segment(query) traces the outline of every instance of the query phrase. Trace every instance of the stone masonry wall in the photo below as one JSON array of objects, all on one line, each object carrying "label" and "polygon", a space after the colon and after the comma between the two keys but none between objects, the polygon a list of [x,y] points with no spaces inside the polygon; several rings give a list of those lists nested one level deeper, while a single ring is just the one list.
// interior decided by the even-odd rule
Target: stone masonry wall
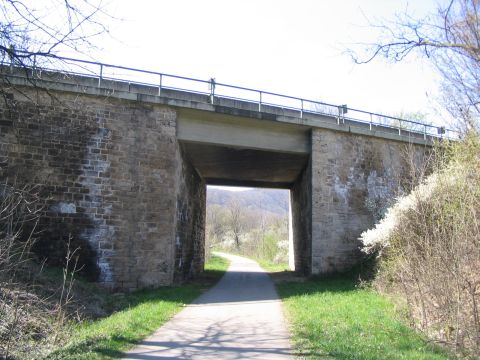
[{"label": "stone masonry wall", "polygon": [[81,201],[90,199],[79,178],[83,173],[83,155],[90,139],[95,136],[97,129],[95,121],[87,112],[79,112],[76,108],[56,110],[45,101],[35,106],[32,101],[21,101],[21,97],[12,95],[7,103],[1,102],[0,119],[0,145],[1,153],[0,174],[2,181],[21,187],[25,184],[41,184],[39,190],[45,202],[44,216],[40,219],[39,229],[42,233],[35,245],[35,251],[48,258],[50,263],[56,265],[63,265],[67,245],[71,234],[71,248],[79,248],[82,261],[80,266],[84,266],[83,273],[92,279],[98,278],[98,268],[96,264],[96,254],[92,243],[84,242],[80,239],[82,230],[94,227],[93,219],[77,204]]},{"label": "stone masonry wall", "polygon": [[175,282],[180,282],[202,272],[204,267],[205,247],[205,229],[206,207],[206,184],[186,158],[185,153],[180,145],[179,150],[177,163],[182,164],[178,168],[178,190],[176,206],[176,214],[177,222],[176,227],[175,250],[175,271],[174,269]]},{"label": "stone masonry wall", "polygon": [[[84,274],[108,287],[129,290],[144,287],[169,285],[202,272],[204,259],[205,183],[190,164],[176,138],[176,111],[171,107],[144,102],[62,92],[46,94],[38,90],[24,89],[28,99],[16,92],[0,103],[0,183],[38,184],[44,204],[35,251],[53,265],[62,265],[67,246],[77,249]],[[384,139],[314,128],[311,133],[312,149],[310,161],[291,189],[296,269],[305,273],[325,273],[347,269],[359,258],[358,235],[373,224],[373,214],[367,210],[366,201],[393,197],[401,180],[406,178],[409,169],[403,155],[406,144]],[[415,146],[415,158],[421,162],[423,147]]]},{"label": "stone masonry wall", "polygon": [[[361,233],[372,226],[374,222],[373,214],[367,210],[366,200],[389,199],[394,197],[402,180],[409,176],[409,168],[405,155],[408,145],[399,142],[320,129],[312,129],[312,158],[311,162],[312,182],[312,273],[326,273],[348,269],[357,262],[360,256],[358,238]],[[425,149],[421,146],[414,146],[414,150],[416,161],[421,161]]]},{"label": "stone masonry wall", "polygon": [[292,211],[293,241],[294,257],[295,271],[308,275],[311,273],[311,231],[312,221],[311,174],[311,160],[308,164],[290,190],[290,199]]},{"label": "stone masonry wall", "polygon": [[13,94],[8,104],[0,103],[0,180],[18,184],[33,183],[41,185],[45,207],[40,226],[41,233],[35,247],[36,252],[54,265],[61,265],[69,237],[71,248],[80,248],[81,262],[85,274],[109,287],[126,289],[172,284],[176,226],[175,207],[177,196],[178,145],[175,138],[176,112],[166,107],[104,98],[96,98],[62,93],[58,102],[53,96],[38,92],[31,92],[31,99],[27,100],[18,94]]}]

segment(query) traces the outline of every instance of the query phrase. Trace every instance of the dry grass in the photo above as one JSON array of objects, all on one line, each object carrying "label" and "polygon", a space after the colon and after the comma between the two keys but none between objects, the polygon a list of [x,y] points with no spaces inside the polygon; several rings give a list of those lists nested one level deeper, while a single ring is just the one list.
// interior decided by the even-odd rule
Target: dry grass
[{"label": "dry grass", "polygon": [[12,359],[17,358],[26,359],[39,357],[64,341],[63,330],[66,323],[74,316],[79,316],[78,307],[73,300],[73,274],[75,270],[75,251],[68,253],[66,260],[67,266],[71,271],[65,269],[62,274],[54,274],[44,271],[43,264],[35,260],[31,252],[31,248],[34,243],[38,221],[42,212],[42,202],[39,196],[39,189],[34,186],[28,186],[20,187],[6,182],[0,185],[0,358]]}]

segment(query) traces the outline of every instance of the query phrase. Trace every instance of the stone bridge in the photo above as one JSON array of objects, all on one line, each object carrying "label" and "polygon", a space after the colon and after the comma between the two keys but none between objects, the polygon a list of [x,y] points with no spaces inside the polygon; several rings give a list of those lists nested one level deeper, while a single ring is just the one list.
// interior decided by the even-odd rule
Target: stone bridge
[{"label": "stone bridge", "polygon": [[206,184],[288,188],[291,195],[292,253],[295,269],[306,274],[323,274],[348,269],[359,259],[358,238],[361,232],[372,226],[374,219],[365,202],[392,198],[403,181],[409,180],[410,163],[422,163],[424,153],[432,140],[426,135],[351,120],[332,114],[323,114],[206,94],[117,81],[45,72],[35,79],[15,70],[8,76],[8,86],[0,110],[0,178],[4,182],[39,184],[43,207],[35,251],[53,264],[61,264],[69,239],[71,247],[78,248],[84,274],[108,287],[128,290],[137,288],[173,284],[201,272],[204,264]]}]

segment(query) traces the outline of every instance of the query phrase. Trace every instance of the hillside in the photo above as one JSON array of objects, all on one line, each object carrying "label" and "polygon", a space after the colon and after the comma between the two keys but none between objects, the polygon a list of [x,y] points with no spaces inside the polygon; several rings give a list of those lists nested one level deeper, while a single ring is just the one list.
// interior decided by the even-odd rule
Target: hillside
[{"label": "hillside", "polygon": [[288,214],[289,192],[285,190],[271,189],[253,189],[242,191],[232,191],[209,187],[207,191],[207,205],[226,205],[233,200],[237,201],[244,207],[251,209],[262,210],[283,216]]}]

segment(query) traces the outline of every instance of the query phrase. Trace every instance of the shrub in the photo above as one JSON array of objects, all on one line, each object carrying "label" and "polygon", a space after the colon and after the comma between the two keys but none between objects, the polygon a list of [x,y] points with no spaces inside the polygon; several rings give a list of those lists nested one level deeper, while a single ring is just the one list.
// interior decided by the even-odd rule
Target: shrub
[{"label": "shrub", "polygon": [[[0,359],[13,359],[38,358],[50,350],[53,345],[58,345],[63,339],[64,327],[69,316],[68,308],[70,305],[74,266],[73,271],[63,270],[63,279],[48,282],[48,277],[43,275],[43,264],[35,260],[34,256],[31,251],[37,232],[37,227],[43,208],[43,202],[38,195],[40,191],[36,186],[29,185],[21,187],[15,184],[1,183],[0,188]],[[69,252],[66,262],[74,261],[74,252]]]},{"label": "shrub", "polygon": [[434,167],[434,173],[408,195],[399,199],[395,205],[388,210],[386,216],[375,228],[362,234],[361,239],[367,252],[375,252],[379,254],[378,271],[375,281],[377,288],[387,293],[399,295],[404,299],[413,324],[433,338],[452,347],[455,351],[472,356],[480,352],[480,171],[480,140],[477,134],[469,134],[462,142],[446,143],[437,146]]}]

